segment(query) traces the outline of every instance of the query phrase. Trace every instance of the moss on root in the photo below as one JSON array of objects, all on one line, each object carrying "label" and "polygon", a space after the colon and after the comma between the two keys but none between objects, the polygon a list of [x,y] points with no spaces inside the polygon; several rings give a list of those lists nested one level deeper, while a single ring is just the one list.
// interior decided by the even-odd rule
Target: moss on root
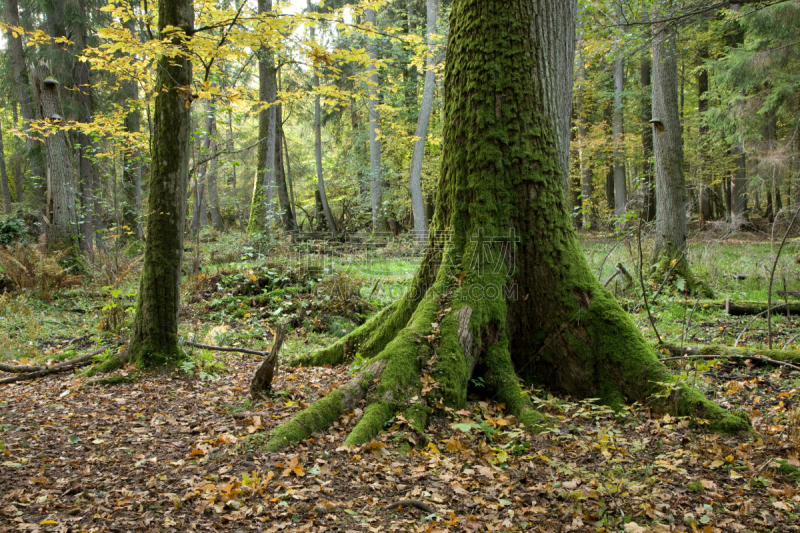
[{"label": "moss on root", "polygon": [[749,421],[744,418],[737,416],[726,410],[704,397],[701,392],[685,384],[680,387],[677,412],[678,416],[689,416],[708,421],[710,430],[718,433],[729,434],[734,434],[752,431]]},{"label": "moss on root", "polygon": [[354,408],[357,401],[364,398],[373,381],[379,378],[385,369],[385,362],[379,361],[373,363],[346,384],[331,392],[294,416],[287,422],[283,423],[272,431],[266,447],[270,452],[275,452],[291,444],[301,441],[309,436],[315,431],[326,429],[346,411]]},{"label": "moss on root", "polygon": [[795,485],[800,484],[800,469],[797,467],[790,464],[784,460],[780,459],[776,461],[779,465],[776,471],[781,475],[791,480]]}]

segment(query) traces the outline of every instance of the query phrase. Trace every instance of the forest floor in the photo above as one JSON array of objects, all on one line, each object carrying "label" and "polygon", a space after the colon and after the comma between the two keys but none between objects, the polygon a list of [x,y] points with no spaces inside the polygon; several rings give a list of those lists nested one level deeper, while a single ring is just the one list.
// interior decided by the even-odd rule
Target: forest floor
[{"label": "forest floor", "polygon": [[[0,531],[100,532],[105,531],[420,531],[622,531],[635,532],[800,531],[800,491],[784,461],[800,466],[800,372],[767,366],[735,365],[721,360],[669,362],[678,376],[725,407],[749,413],[756,434],[732,437],[689,427],[690,420],[654,415],[638,404],[616,413],[596,404],[529,389],[542,412],[554,422],[550,431],[533,436],[474,382],[468,408],[433,420],[424,436],[416,434],[399,418],[370,444],[345,450],[340,444],[362,413],[359,408],[343,417],[333,428],[275,455],[262,450],[270,429],[351,377],[363,361],[336,368],[279,368],[272,398],[254,405],[248,398],[249,382],[262,359],[252,355],[193,350],[179,370],[145,374],[128,365],[101,378],[62,374],[0,386]],[[281,354],[283,360],[331,343],[402,292],[416,266],[414,247],[398,245],[359,262],[357,254],[339,254],[336,267],[313,261],[267,261],[257,249],[241,246],[226,255],[224,242],[203,247],[209,266],[186,281],[182,328],[187,340],[265,350],[280,319],[293,327]],[[57,362],[105,345],[114,350],[126,340],[135,276],[111,280],[95,289],[66,289],[45,299],[26,294],[5,295],[0,303],[0,361],[16,364]],[[721,296],[753,300],[767,299],[763,269],[771,267],[769,243],[740,241],[734,245],[710,239],[692,247],[691,264]],[[752,319],[701,308],[691,312],[694,301],[667,291],[652,307],[657,327],[666,342],[732,344]],[[800,241],[790,240],[775,275],[792,291],[800,288],[794,257],[800,250]],[[800,317],[774,316],[773,343],[797,348]],[[607,279],[617,261],[636,273],[636,242],[619,245],[608,258],[600,279]],[[616,240],[594,236],[583,241],[591,264],[596,270]],[[766,341],[765,320],[754,320],[740,342],[754,349]],[[632,315],[648,337],[655,339],[644,309]],[[422,501],[428,509],[392,505],[405,500]],[[71,345],[66,340],[86,336]]]}]

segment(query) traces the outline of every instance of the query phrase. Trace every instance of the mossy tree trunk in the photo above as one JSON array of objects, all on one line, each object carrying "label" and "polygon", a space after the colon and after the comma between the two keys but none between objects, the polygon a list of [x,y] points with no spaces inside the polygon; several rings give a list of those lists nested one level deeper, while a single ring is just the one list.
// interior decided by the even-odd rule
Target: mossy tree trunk
[{"label": "mossy tree trunk", "polygon": [[130,360],[143,367],[171,364],[182,358],[178,340],[178,315],[180,304],[181,268],[185,222],[184,212],[187,200],[188,170],[190,143],[192,89],[192,66],[181,43],[183,35],[191,32],[194,22],[193,0],[159,0],[159,33],[161,39],[170,38],[173,46],[180,49],[175,57],[164,56],[159,60],[153,116],[153,129],[146,229],[146,247],[136,306],[136,311],[130,347]]},{"label": "mossy tree trunk", "polygon": [[[335,345],[297,361],[306,364],[340,364],[356,353],[369,360],[368,366],[348,384],[334,391],[274,430],[268,444],[273,451],[325,427],[364,397],[369,404],[344,444],[366,443],[398,412],[419,431],[436,405],[463,407],[470,378],[481,376],[495,398],[526,425],[542,420],[520,387],[518,375],[530,378],[556,391],[581,398],[595,397],[610,405],[643,400],[660,391],[671,378],[635,325],[589,270],[565,204],[562,164],[568,141],[561,142],[555,125],[569,122],[571,99],[550,99],[547,94],[566,79],[571,87],[576,9],[575,0],[456,0],[452,6],[446,66],[442,171],[427,253],[407,294]],[[687,388],[678,388],[661,408],[711,419],[714,428],[743,430],[748,425]]]}]

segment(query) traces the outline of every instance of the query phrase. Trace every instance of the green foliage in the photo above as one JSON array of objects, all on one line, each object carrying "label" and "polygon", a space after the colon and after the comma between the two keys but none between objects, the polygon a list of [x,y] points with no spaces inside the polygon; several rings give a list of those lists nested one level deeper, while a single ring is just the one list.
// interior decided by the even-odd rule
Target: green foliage
[{"label": "green foliage", "polygon": [[187,374],[191,376],[195,376],[202,380],[214,381],[218,379],[220,375],[228,371],[227,367],[221,362],[217,361],[211,351],[203,349],[198,352],[193,350],[188,357],[180,363],[179,368]]},{"label": "green foliage", "polygon": [[16,215],[10,215],[8,216],[0,217],[0,246],[9,246],[13,243],[25,241],[26,229],[25,221],[23,218]]}]

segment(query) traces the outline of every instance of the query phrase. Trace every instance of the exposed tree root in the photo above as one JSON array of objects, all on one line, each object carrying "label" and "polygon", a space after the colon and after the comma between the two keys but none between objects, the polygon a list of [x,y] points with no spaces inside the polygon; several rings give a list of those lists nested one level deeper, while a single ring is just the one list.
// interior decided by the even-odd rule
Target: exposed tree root
[{"label": "exposed tree root", "polygon": [[230,352],[235,352],[256,355],[264,357],[269,355],[269,352],[260,351],[242,348],[230,347],[224,347],[191,342],[186,341],[182,344],[186,346],[209,350],[209,351]]}]

